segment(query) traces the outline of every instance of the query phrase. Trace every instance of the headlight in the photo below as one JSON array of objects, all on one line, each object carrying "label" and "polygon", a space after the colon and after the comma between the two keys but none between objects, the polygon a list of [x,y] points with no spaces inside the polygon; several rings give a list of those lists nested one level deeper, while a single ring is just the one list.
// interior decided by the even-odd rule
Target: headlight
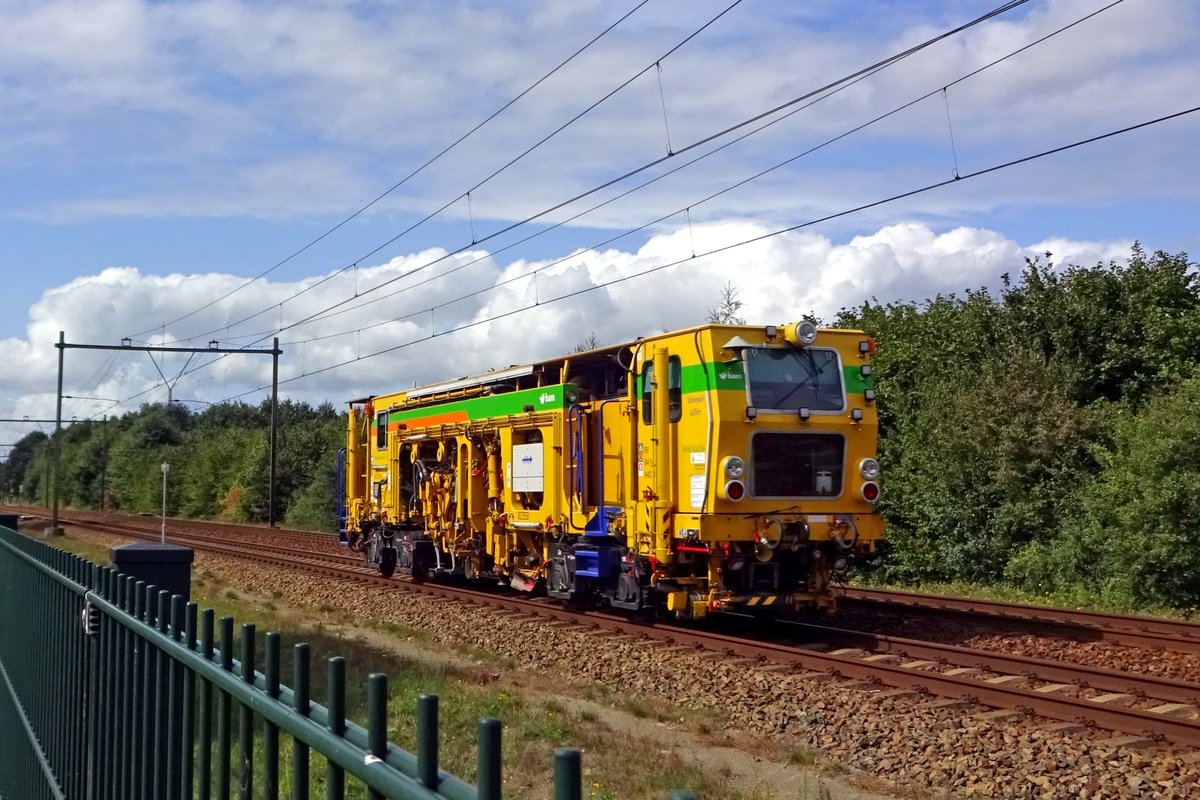
[{"label": "headlight", "polygon": [[809,319],[783,326],[782,331],[785,341],[797,347],[804,347],[812,344],[818,336],[817,325]]},{"label": "headlight", "polygon": [[742,458],[735,456],[729,456],[724,459],[723,466],[724,473],[728,478],[736,480],[741,478],[745,473],[745,464]]},{"label": "headlight", "polygon": [[797,324],[796,329],[796,336],[800,343],[804,345],[808,345],[813,343],[817,336],[817,327],[813,322],[805,320]]},{"label": "headlight", "polygon": [[860,473],[863,478],[870,481],[876,481],[880,476],[880,469],[878,461],[873,458],[865,458],[860,463]]}]

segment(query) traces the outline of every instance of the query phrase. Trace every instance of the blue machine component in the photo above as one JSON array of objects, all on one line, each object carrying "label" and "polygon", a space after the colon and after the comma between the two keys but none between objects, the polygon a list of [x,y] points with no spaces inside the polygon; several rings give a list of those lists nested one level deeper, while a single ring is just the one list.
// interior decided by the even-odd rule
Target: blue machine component
[{"label": "blue machine component", "polygon": [[567,412],[567,435],[570,451],[570,464],[574,466],[570,471],[570,487],[572,500],[578,499],[581,504],[584,493],[584,465],[583,437],[585,425],[583,409],[577,405],[571,405]]},{"label": "blue machine component", "polygon": [[576,546],[573,552],[575,559],[575,576],[596,579],[604,579],[615,578],[619,570],[621,555],[620,548],[608,546]]},{"label": "blue machine component", "polygon": [[609,535],[608,529],[610,520],[616,516],[621,512],[621,508],[613,506],[603,506],[588,520],[585,526],[584,531],[585,536],[592,537],[604,537]]},{"label": "blue machine component", "polygon": [[346,528],[347,512],[345,501],[345,464],[347,452],[346,448],[341,448],[338,452],[336,462],[336,482],[334,494],[336,499],[335,508],[339,529],[339,544],[346,544],[348,532]]}]

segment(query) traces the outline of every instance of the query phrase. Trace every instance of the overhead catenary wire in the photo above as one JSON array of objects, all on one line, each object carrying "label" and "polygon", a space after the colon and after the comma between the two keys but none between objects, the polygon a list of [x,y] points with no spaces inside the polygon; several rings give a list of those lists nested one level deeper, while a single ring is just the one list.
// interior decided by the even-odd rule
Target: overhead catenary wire
[{"label": "overhead catenary wire", "polygon": [[[1074,21],[1038,38],[1006,55],[996,59],[988,64],[982,66],[946,84],[948,86],[953,86],[983,71],[1049,39],[1058,34],[1081,23],[1105,10],[1121,3],[1124,0],[1113,0],[1113,2]],[[926,94],[875,118],[837,136],[798,155],[791,158],[784,162],[741,181],[716,193],[698,202],[702,203],[712,198],[746,183],[784,164],[827,145],[832,142],[849,135],[876,122],[900,111],[936,93],[941,90],[936,89]],[[510,279],[470,293],[462,297],[438,305],[433,308],[419,310],[392,320],[388,320],[348,332],[343,332],[326,336],[312,337],[297,342],[315,341],[359,332],[384,325],[428,314],[432,315],[436,308],[441,308],[452,303],[493,290],[501,286],[515,281],[524,279],[529,277],[530,273],[524,273],[523,275],[515,276]],[[646,227],[662,221],[679,212],[671,212],[671,213],[631,230],[613,237],[592,247],[599,247],[621,238]],[[569,256],[538,268],[543,270],[572,257],[578,257],[578,252]],[[421,282],[422,284],[434,280],[444,276],[438,276]],[[712,153],[708,153],[698,157],[695,161],[706,157]],[[356,356],[355,360],[361,360],[364,356],[360,353]],[[666,176],[665,175],[654,178],[648,183]],[[794,110],[789,113],[796,113],[803,108]],[[686,164],[671,171],[673,171],[684,168]],[[858,81],[868,76],[860,75]],[[604,203],[607,203],[618,198],[612,198]],[[766,123],[767,125],[774,124],[775,121]],[[431,329],[431,333],[436,334],[436,330]],[[412,273],[407,273],[402,277],[406,277]],[[307,373],[307,370],[304,374],[317,374],[315,373]],[[244,396],[244,394],[236,396],[239,397]],[[377,302],[374,300],[366,302]],[[733,142],[722,146],[727,146]],[[532,235],[540,235],[536,233]]]},{"label": "overhead catenary wire", "polygon": [[[744,0],[733,0],[733,2],[673,46],[665,53],[560,125],[466,190],[409,225],[398,233],[361,255],[350,264],[344,266],[281,301],[285,303],[304,295],[345,272],[353,266],[372,257],[439,215],[488,183],[538,149],[641,77],[663,60],[680,49],[742,2]],[[477,239],[472,232],[472,245],[465,245],[457,251],[488,240],[535,220],[613,183],[609,183],[494,233]],[[253,319],[274,308],[274,303],[270,308],[266,308],[216,329],[179,340],[188,341],[199,339],[222,332]],[[1029,0],[1011,0],[1018,5]],[[363,294],[374,290],[369,288]]]},{"label": "overhead catenary wire", "polygon": [[[464,244],[400,276],[356,293],[306,317],[264,334],[268,337],[324,315],[361,297],[379,290],[418,271],[425,269],[476,246],[536,221],[581,200],[638,175],[670,159],[704,146],[845,84],[857,81],[954,35],[978,25],[1028,2],[1028,0],[1010,0],[995,9],[852,73],[706,136],[676,150],[669,155],[657,158],[529,216],[473,240],[470,244]],[[395,236],[355,259],[351,264],[337,270],[281,301],[286,303],[337,277],[351,267],[373,256],[437,213],[432,213]],[[268,307],[219,328],[181,340],[189,341],[228,331],[232,327],[249,321],[276,307],[275,303]],[[655,62],[643,69],[639,75],[655,67]],[[682,42],[669,52],[677,51]],[[588,108],[599,105],[602,99]]]},{"label": "overhead catenary wire", "polygon": [[[330,236],[374,206],[421,173],[534,90],[647,4],[650,0],[641,1],[554,67],[452,142],[444,147],[387,189],[324,232],[267,269],[235,288],[196,309],[161,325],[163,327],[183,321],[225,300],[278,269]],[[155,326],[139,332],[133,336],[143,336],[161,326]]]},{"label": "overhead catenary wire", "polygon": [[[1166,115],[983,168],[948,179],[929,184],[763,234],[711,249],[693,256],[689,256],[547,299],[541,299],[537,304],[495,314],[490,317],[472,320],[429,336],[392,346],[279,381],[281,385],[344,367],[366,359],[381,356],[424,342],[526,312],[538,307],[560,302],[690,262],[698,258],[712,256],[863,211],[980,177],[1186,116],[1200,111],[1200,105]],[[269,387],[260,386],[227,399],[234,400],[264,390]]]},{"label": "overhead catenary wire", "polygon": [[[1043,41],[1050,36],[1055,34],[1051,34],[1044,36],[1035,42],[1031,42],[1030,44],[1026,44],[1026,46],[1019,49],[1005,56],[1004,55],[1002,59],[998,59],[989,65],[985,65],[984,67],[980,67],[970,73],[967,73],[966,76],[963,76],[946,85],[951,86],[961,82],[966,79],[983,70],[989,66],[995,65],[999,61],[1005,60],[1010,58],[1017,53],[1024,52],[1024,50],[1034,46],[1036,44]],[[1111,2],[1111,4],[1105,6],[1099,10],[1087,15],[1090,17],[1095,15],[1093,14],[1099,13],[1107,8],[1117,5],[1122,0],[1116,0],[1115,2]],[[847,212],[842,212],[838,215],[834,215],[829,217],[822,217],[821,219],[817,219],[806,224],[813,224],[824,221],[824,219],[834,218],[837,216],[841,216]],[[1056,32],[1060,32],[1060,31],[1080,23],[1088,17],[1077,20]],[[864,206],[860,206],[859,209],[855,209],[850,211],[866,209],[866,207],[870,207],[882,203],[882,201],[879,203],[869,204]],[[988,170],[983,170],[983,172],[976,173],[972,173],[967,176],[975,176],[990,171]],[[552,299],[548,300],[542,300],[542,303],[551,302],[556,302],[561,299]],[[310,373],[305,374],[317,374],[326,370],[324,368]],[[439,335],[443,335],[447,332],[452,332],[452,330],[448,330],[437,333]],[[361,354],[361,357],[370,357],[375,354]],[[1180,114],[1195,112],[1193,111],[1197,109],[1190,109],[1187,111]],[[1124,132],[1124,130],[1109,134],[1109,136],[1114,136],[1114,134]],[[785,231],[775,231],[775,234],[771,235],[777,235],[780,233],[785,233],[786,229]],[[1040,154],[1037,156],[1032,157],[1041,157],[1049,154]],[[246,395],[243,392],[242,394],[234,397],[241,397]],[[900,109],[894,109],[893,112],[889,112],[890,115],[896,112],[894,111]],[[1095,139],[1085,140],[1084,144],[1090,141]],[[289,379],[287,383],[292,383],[292,380],[296,379]],[[904,196],[898,196],[901,197],[907,197],[909,194],[904,194]],[[888,201],[891,199],[899,199],[894,197],[884,201]],[[1154,121],[1152,121],[1147,123],[1152,125]],[[595,287],[598,288],[602,288],[602,285],[608,285],[606,284],[602,284],[601,287]],[[992,168],[990,169],[997,169],[1003,167]],[[938,89],[934,91],[941,91],[941,89]],[[1078,144],[1074,145],[1069,146],[1078,146]],[[414,312],[417,313],[425,313],[423,312]],[[487,320],[478,320],[481,321],[489,321]],[[312,339],[308,339],[308,341],[312,341]],[[1055,153],[1057,151],[1050,151]],[[719,251],[712,251],[715,252],[721,252]],[[1139,127],[1138,125],[1133,127]],[[928,191],[927,189],[922,191]],[[1169,118],[1163,118],[1166,119],[1171,119]],[[1012,162],[1015,163],[1020,163],[1018,162]],[[319,337],[322,338],[327,338],[325,337]],[[1066,147],[1062,149],[1067,149]],[[457,328],[453,330],[458,330]],[[704,253],[701,253],[702,256]],[[937,185],[933,185],[936,187]],[[740,246],[740,244],[736,246]],[[1132,130],[1132,128],[1129,129]],[[562,298],[565,299],[565,297]],[[424,341],[424,339],[421,340]]]},{"label": "overhead catenary wire", "polygon": [[[78,395],[91,395],[95,387],[102,384],[110,372],[116,357],[116,353],[112,353],[106,360],[101,363],[89,378],[83,383],[78,391]],[[64,410],[64,415],[68,417],[78,415],[71,412],[81,411],[83,398],[79,396],[69,407]]]},{"label": "overhead catenary wire", "polygon": [[[962,82],[973,76],[978,74],[983,71],[1024,51],[1039,44],[1068,29],[1073,27],[1122,2],[1124,0],[1114,0],[1114,1],[1054,31],[1044,35],[1033,41],[987,64],[977,68],[966,74],[946,84],[946,86],[952,86]],[[845,132],[823,144],[811,149],[817,149],[831,142],[848,135],[862,128],[874,123],[903,109],[910,106],[918,101],[935,93],[940,89],[933,92],[928,93],[921,98],[919,98],[879,116],[874,119]],[[432,309],[425,309],[397,318],[393,320],[389,320],[349,332],[352,333],[376,327],[398,321],[408,318],[422,315],[426,313],[432,313]],[[604,242],[597,245],[593,245],[593,247],[598,247],[649,226],[656,222],[661,221],[672,216],[675,212],[672,213],[639,227],[618,235],[609,239]],[[323,339],[332,338],[336,336],[347,335],[348,332],[342,332],[340,333],[317,337],[310,337],[297,342],[302,342],[315,341]],[[752,177],[739,182],[733,186],[727,187],[714,195],[710,195],[710,198],[723,192],[728,191],[751,180],[757,176]],[[493,290],[499,286],[495,285],[469,294],[468,297],[483,293],[483,292]],[[510,280],[505,282],[506,283],[512,280],[519,280],[528,277],[529,273],[526,273],[520,276],[517,276]],[[544,269],[550,266],[554,263],[559,263],[566,259],[561,259],[556,262],[552,262],[552,264],[545,265],[539,269]],[[141,392],[128,399],[136,399],[138,396],[146,394],[148,391]],[[193,372],[201,368],[206,367],[215,362],[190,370]],[[694,160],[707,157],[713,153],[707,153]],[[660,179],[666,175],[660,175],[647,183]],[[691,205],[695,205],[698,202],[706,202],[707,198],[704,200],[696,201]],[[773,124],[779,120],[774,120],[766,124]],[[675,171],[688,165],[684,165],[677,167]],[[457,302],[463,298],[459,298],[449,302]],[[577,257],[577,253],[572,255],[566,258]],[[362,358],[361,352],[355,360]],[[789,113],[795,113],[801,109],[797,109]],[[606,203],[618,198],[612,198],[604,203]],[[541,232],[530,235],[533,236],[540,235]],[[447,304],[440,304],[436,307],[442,307]],[[733,143],[729,143],[721,147],[728,146]],[[800,156],[796,156],[789,160],[793,160]],[[867,76],[860,76],[860,80]],[[295,342],[288,344],[293,346]],[[367,302],[377,302],[373,300]],[[406,277],[410,273],[406,273]],[[239,397],[245,395],[237,395]],[[765,172],[770,170],[763,170]]]},{"label": "overhead catenary wire", "polygon": [[[584,248],[582,252],[593,251],[681,214],[686,214],[690,225],[690,209],[708,202],[899,113],[1008,60],[1013,57],[1058,35],[1125,1],[1114,1],[1054,30],[947,83],[939,89],[932,90],[788,158],[682,207]],[[759,128],[703,154],[688,162],[589,208],[542,231],[538,231],[516,242],[385,295],[365,301],[358,305],[316,316],[285,326],[284,330],[357,310],[434,281],[442,280],[451,274],[539,236],[556,227],[622,198],[714,154],[761,129]],[[551,261],[530,272],[523,273],[441,303],[433,308],[441,308],[491,291],[579,257],[581,250]],[[352,332],[371,329],[427,313],[431,310],[426,308],[403,316],[347,331],[299,340],[293,343],[317,341],[347,335]],[[850,86],[855,82],[837,87],[808,104],[792,110],[788,115],[794,114]],[[418,267],[387,283],[408,278],[423,267]],[[764,123],[763,127],[776,124],[787,117],[780,117]],[[862,75],[856,82],[870,76]],[[258,336],[271,335],[273,331]]]}]

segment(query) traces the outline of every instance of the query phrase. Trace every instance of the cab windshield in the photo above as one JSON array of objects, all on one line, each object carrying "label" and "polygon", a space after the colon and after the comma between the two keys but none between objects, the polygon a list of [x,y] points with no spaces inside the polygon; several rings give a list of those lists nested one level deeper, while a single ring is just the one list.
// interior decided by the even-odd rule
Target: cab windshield
[{"label": "cab windshield", "polygon": [[765,410],[796,410],[807,408],[813,411],[841,411],[844,407],[842,378],[837,352],[831,349],[778,347],[751,347],[744,350],[745,368],[752,406]]}]

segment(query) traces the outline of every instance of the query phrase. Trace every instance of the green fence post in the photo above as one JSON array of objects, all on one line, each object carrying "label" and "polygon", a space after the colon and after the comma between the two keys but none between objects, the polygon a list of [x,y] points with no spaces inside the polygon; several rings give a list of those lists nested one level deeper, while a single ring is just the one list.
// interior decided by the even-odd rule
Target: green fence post
[{"label": "green fence post", "polygon": [[554,800],[582,800],[582,792],[581,755],[578,750],[571,748],[560,748],[555,751],[553,765]]},{"label": "green fence post", "polygon": [[[116,618],[105,615],[103,619],[107,673],[105,696],[105,727],[104,731],[105,749],[104,753],[105,767],[104,788],[100,795],[101,800],[116,800],[119,774],[119,693],[121,646],[120,637],[123,627]],[[119,607],[121,581],[115,569],[107,568],[105,598]]]},{"label": "green fence post", "polygon": [[[101,695],[103,686],[102,671],[104,666],[100,657],[102,644],[99,614],[93,617],[86,595],[82,621],[84,627],[84,646],[87,651],[88,668],[86,746],[87,796],[92,798],[99,797],[99,774],[102,768],[99,752],[103,746],[101,739],[101,716],[102,708]],[[99,593],[101,586],[102,568],[93,562],[89,571],[87,585],[90,592]]]},{"label": "green fence post", "polygon": [[[198,714],[199,718],[197,735],[199,739],[197,759],[198,785],[197,789],[199,800],[211,800],[212,776],[212,749],[213,727],[212,713],[213,687],[209,680],[201,679],[199,685]],[[213,609],[207,608],[202,611],[200,640],[201,656],[211,662],[214,655],[214,623],[215,615]]]},{"label": "green fence post", "polygon": [[[116,674],[116,633],[120,626],[107,614],[100,614],[100,655],[102,682],[100,690],[100,743],[100,753],[97,758],[95,799],[106,800],[112,795],[116,766],[116,742],[113,733],[114,703],[113,679]],[[101,573],[101,595],[110,602],[116,601],[114,574],[107,566]]]},{"label": "green fence post", "polygon": [[[47,714],[46,700],[57,693],[70,697],[71,685],[55,686],[60,677],[45,661],[45,655],[31,646],[29,652],[33,670],[30,674],[36,676],[33,681],[34,701],[29,704],[31,721],[41,730],[47,730],[49,742],[46,754],[53,763],[66,763],[60,773],[59,781],[65,791],[72,791],[69,761],[71,757],[67,735],[69,727],[62,718],[56,720]],[[66,592],[55,584],[50,584],[48,588],[55,614],[54,619],[54,635],[57,643],[56,650],[67,664],[72,667],[69,643],[69,630],[64,621],[70,618],[69,598]],[[57,559],[57,570],[64,573],[71,567],[65,555]]]},{"label": "green fence post", "polygon": [[438,756],[439,734],[438,699],[435,695],[421,694],[417,700],[416,732],[417,736],[417,777],[427,788],[436,791],[438,786]]},{"label": "green fence post", "polygon": [[[388,698],[387,675],[380,673],[373,673],[368,676],[367,689],[367,709],[368,731],[367,750],[370,755],[382,760],[386,759],[388,746],[387,735],[388,724],[387,713]],[[368,800],[384,800],[384,794],[368,788]]]},{"label": "green fence post", "polygon": [[[68,608],[72,612],[63,620],[68,632],[68,650],[72,673],[66,682],[68,702],[55,715],[67,725],[68,755],[69,761],[63,765],[69,776],[68,787],[72,796],[84,796],[87,787],[89,688],[91,672],[88,656],[87,638],[79,626],[82,601],[65,587],[59,585],[59,590],[65,595]],[[77,583],[86,583],[86,564],[80,557],[70,555],[68,577]],[[55,665],[51,668],[61,676],[61,665]]]},{"label": "green fence post", "polygon": [[[27,575],[27,590],[18,599],[27,614],[31,609],[28,597],[32,589],[40,592],[48,590],[49,604],[54,614],[51,635],[56,652],[66,654],[66,639],[68,632],[60,621],[66,618],[69,610],[66,605],[66,595],[53,585],[48,585],[29,570],[23,570]],[[47,670],[42,660],[45,656],[34,645],[33,636],[27,633],[21,647],[22,659],[30,669],[26,674],[25,680],[35,699],[39,701],[49,693],[56,677]],[[47,748],[52,748],[53,752],[47,751],[47,755],[60,757],[65,746],[65,729],[47,726]],[[41,727],[45,724],[44,709],[30,703],[29,720]],[[56,569],[65,570],[65,558],[57,558]]]},{"label": "green fence post", "polygon": [[[155,686],[154,763],[154,798],[166,798],[168,782],[167,769],[167,759],[169,739],[169,714],[171,702],[169,691],[169,676],[171,659],[166,651],[155,645]],[[166,590],[159,590],[157,594],[156,615],[156,627],[160,634],[168,635],[172,593]]]},{"label": "green fence post", "polygon": [[[131,633],[130,640],[133,656],[130,670],[132,681],[127,687],[130,700],[128,744],[130,748],[130,784],[126,798],[136,798],[145,794],[142,784],[142,765],[145,759],[144,743],[142,739],[143,716],[145,711],[146,687],[144,680],[143,663],[146,659],[146,642],[135,633]],[[145,617],[146,587],[145,581],[135,581],[133,585],[133,618],[139,620]]]},{"label": "green fence post", "polygon": [[479,720],[477,734],[477,800],[502,800],[502,772],[501,749],[502,723],[498,720],[489,718]]},{"label": "green fence post", "polygon": [[[181,764],[183,756],[181,748],[183,721],[183,667],[173,658],[168,657],[169,677],[168,689],[169,703],[166,769],[167,773],[167,799],[176,800],[179,796],[182,782],[181,777]],[[184,623],[184,597],[172,594],[170,602],[171,606],[170,635],[175,642],[182,642]]]},{"label": "green fence post", "polygon": [[[293,707],[301,716],[308,717],[311,709],[310,678],[310,649],[307,643],[297,643],[293,649]],[[309,747],[297,738],[293,738],[292,800],[308,800],[309,766]]]},{"label": "green fence post", "polygon": [[[134,732],[135,706],[138,696],[135,692],[136,675],[140,674],[136,656],[139,652],[138,637],[122,625],[122,633],[121,690],[123,695],[121,716],[122,720],[119,749],[121,760],[118,800],[135,797],[136,753],[136,738]],[[140,593],[136,579],[130,576],[123,576],[122,582],[124,595],[122,608],[131,616],[136,617]]]},{"label": "green fence post", "polygon": [[[277,726],[268,720],[264,720],[264,763],[263,796],[264,800],[277,800],[279,788],[279,731]],[[264,669],[266,694],[274,701],[278,701],[280,694],[280,634],[276,632],[268,632],[265,637],[265,665]]]},{"label": "green fence post", "polygon": [[[12,662],[5,665],[15,689],[23,698],[28,720],[40,733],[47,757],[54,758],[62,754],[59,750],[63,730],[47,725],[36,705],[44,694],[46,684],[51,678],[42,667],[40,660],[43,656],[36,645],[33,632],[27,628],[13,630],[11,646]],[[15,564],[13,569],[15,581],[11,597],[12,605],[5,607],[4,613],[14,619],[30,618],[31,596],[42,595],[51,623],[45,632],[47,648],[56,648],[65,634],[61,620],[65,619],[61,596],[50,586],[46,586],[36,573],[23,564]],[[17,785],[34,785],[44,780],[38,775],[36,756],[28,749],[24,749],[13,757],[19,759],[18,775],[14,781]],[[23,726],[16,723],[17,736],[24,736]],[[20,714],[14,703],[13,714]]]},{"label": "green fence post", "polygon": [[[217,787],[216,792],[218,800],[229,800],[230,796],[231,717],[231,696],[218,688],[217,693],[218,712],[217,729],[218,742],[217,747]],[[227,672],[232,672],[233,636],[234,619],[230,616],[223,616],[220,620],[220,667]]]},{"label": "green fence post", "polygon": [[[58,618],[59,632],[62,643],[62,660],[69,666],[64,676],[52,665],[46,662],[44,655],[38,654],[38,672],[45,675],[42,692],[38,700],[39,713],[45,721],[39,724],[57,730],[58,752],[53,754],[56,763],[62,764],[60,781],[66,794],[76,792],[74,767],[76,756],[70,731],[74,721],[71,711],[59,718],[50,715],[45,704],[57,693],[68,698],[69,708],[78,707],[76,681],[81,672],[77,663],[75,650],[71,645],[71,629],[66,621],[71,619],[70,596],[62,587],[53,584],[52,591],[59,599],[61,614]],[[68,556],[64,561],[64,572],[73,573],[73,562]]]},{"label": "green fence post", "polygon": [[[139,781],[140,797],[148,799],[154,797],[155,741],[155,670],[157,661],[155,648],[148,642],[143,640],[141,646],[143,651],[142,666],[142,683],[141,692],[142,700],[140,756],[142,769]],[[147,585],[144,590],[145,596],[143,604],[144,622],[153,628],[155,621],[156,602],[158,589],[155,585]]]},{"label": "green fence post", "polygon": [[[253,789],[253,757],[254,747],[253,724],[253,713],[249,706],[239,702],[239,748],[240,776],[239,796],[240,800],[251,800]],[[251,623],[243,623],[240,642],[241,648],[240,669],[242,681],[253,686],[255,675],[255,654],[256,626]]]},{"label": "green fence post", "polygon": [[[191,669],[186,669],[183,674],[183,697],[181,759],[181,790],[179,800],[192,800],[194,786],[194,775],[196,708],[195,675]],[[187,602],[185,606],[184,645],[193,652],[197,649],[197,617],[198,607],[195,602]]]},{"label": "green fence post", "polygon": [[[340,737],[344,737],[346,728],[345,721],[345,660],[341,657],[330,657],[327,662],[328,695],[327,699],[328,725],[331,732]],[[344,770],[329,760],[327,771],[327,800],[344,800],[345,794]]]},{"label": "green fence post", "polygon": [[[45,654],[33,646],[29,649],[34,670],[31,674],[36,676],[34,702],[28,704],[37,730],[48,730],[50,743],[47,754],[53,764],[62,764],[59,781],[66,792],[74,791],[72,766],[74,757],[69,738],[70,722],[65,715],[56,719],[49,712],[47,701],[56,695],[65,696],[71,706],[75,706],[73,679],[79,674],[73,658],[74,652],[70,645],[70,597],[63,587],[51,583],[48,588],[56,610],[54,625],[60,658],[68,665],[68,674],[63,676],[46,661]],[[64,556],[59,561],[61,573],[71,568],[69,559]],[[56,685],[64,676],[64,685]],[[35,579],[38,584],[46,583]]]}]

